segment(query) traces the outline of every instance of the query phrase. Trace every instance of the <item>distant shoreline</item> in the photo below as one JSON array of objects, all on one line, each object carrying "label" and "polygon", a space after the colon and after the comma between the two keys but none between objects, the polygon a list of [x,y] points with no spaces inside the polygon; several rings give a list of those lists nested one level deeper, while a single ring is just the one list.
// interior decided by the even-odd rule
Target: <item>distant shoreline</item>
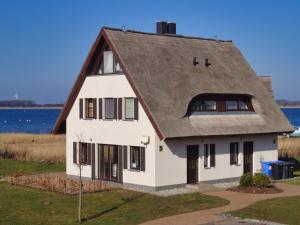
[{"label": "distant shoreline", "polygon": [[278,106],[281,108],[300,108],[300,106]]},{"label": "distant shoreline", "polygon": [[64,107],[60,106],[48,106],[50,107],[42,106],[38,106],[36,107],[0,107],[0,109],[61,109]]}]

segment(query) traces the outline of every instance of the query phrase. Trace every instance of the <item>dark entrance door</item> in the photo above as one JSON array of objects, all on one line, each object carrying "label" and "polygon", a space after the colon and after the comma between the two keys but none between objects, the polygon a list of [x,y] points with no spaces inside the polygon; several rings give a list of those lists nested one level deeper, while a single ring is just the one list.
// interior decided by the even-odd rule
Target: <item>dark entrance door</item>
[{"label": "dark entrance door", "polygon": [[197,183],[198,181],[198,163],[199,153],[199,149],[198,145],[189,145],[191,146],[187,146],[187,183]]},{"label": "dark entrance door", "polygon": [[243,145],[244,149],[244,173],[251,173],[252,175],[253,171],[253,142],[244,142],[244,147]]}]

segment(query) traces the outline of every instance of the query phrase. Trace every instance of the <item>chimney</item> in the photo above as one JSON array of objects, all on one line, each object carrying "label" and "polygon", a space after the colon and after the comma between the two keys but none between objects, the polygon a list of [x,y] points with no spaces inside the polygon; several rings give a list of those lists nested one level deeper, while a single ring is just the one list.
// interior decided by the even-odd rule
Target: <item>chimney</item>
[{"label": "chimney", "polygon": [[163,21],[159,21],[157,22],[156,23],[156,33],[159,34],[176,34],[176,23]]}]

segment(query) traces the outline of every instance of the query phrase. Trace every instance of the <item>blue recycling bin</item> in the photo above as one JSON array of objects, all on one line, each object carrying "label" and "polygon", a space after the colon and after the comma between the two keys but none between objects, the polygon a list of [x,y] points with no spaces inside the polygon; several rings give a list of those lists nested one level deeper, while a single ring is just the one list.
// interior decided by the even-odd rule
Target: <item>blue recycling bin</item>
[{"label": "blue recycling bin", "polygon": [[280,164],[284,162],[282,161],[279,160],[275,161],[266,161],[262,162],[262,170],[263,174],[264,174],[271,177],[273,176],[273,167],[272,165],[276,164]]}]

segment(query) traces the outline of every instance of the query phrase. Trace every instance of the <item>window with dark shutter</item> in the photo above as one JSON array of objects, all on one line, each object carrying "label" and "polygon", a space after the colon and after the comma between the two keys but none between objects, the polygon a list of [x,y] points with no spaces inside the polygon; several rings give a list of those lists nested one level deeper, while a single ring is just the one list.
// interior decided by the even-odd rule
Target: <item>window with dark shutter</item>
[{"label": "window with dark shutter", "polygon": [[215,158],[215,144],[210,144],[210,167],[215,167],[215,161],[216,163]]},{"label": "window with dark shutter", "polygon": [[118,181],[121,182],[123,181],[123,157],[122,150],[122,146],[118,146]]},{"label": "window with dark shutter", "polygon": [[230,165],[234,165],[238,164],[238,160],[239,148],[239,143],[237,142],[232,142],[234,143],[230,143]]},{"label": "window with dark shutter", "polygon": [[73,142],[73,163],[76,164],[77,162],[77,143],[75,142]]},{"label": "window with dark shutter", "polygon": [[91,153],[91,163],[92,167],[91,168],[91,177],[94,181],[95,177],[95,169],[96,171],[95,164],[95,160],[96,162],[95,157],[95,144],[92,144]]},{"label": "window with dark shutter", "polygon": [[134,119],[137,120],[138,120],[139,116],[138,111],[138,100],[136,97],[134,100]]},{"label": "window with dark shutter", "polygon": [[208,148],[208,144],[205,144],[204,147],[204,167],[208,167],[208,156],[209,152],[208,154],[209,149]]},{"label": "window with dark shutter", "polygon": [[82,119],[83,119],[83,99],[79,99],[79,118]]},{"label": "window with dark shutter", "polygon": [[117,98],[114,98],[114,119],[117,119],[118,115],[117,108]]},{"label": "window with dark shutter", "polygon": [[91,156],[92,148],[92,144],[88,143],[87,146],[87,164],[90,165],[91,165]]},{"label": "window with dark shutter", "polygon": [[143,147],[140,148],[141,154],[140,152],[141,158],[141,171],[145,171],[145,162],[146,164],[145,159],[145,148]]},{"label": "window with dark shutter", "polygon": [[121,120],[122,120],[122,98],[118,98],[118,119]]},{"label": "window with dark shutter", "polygon": [[85,143],[80,142],[79,145],[79,159],[82,165],[83,164],[88,164],[88,145],[89,144]]},{"label": "window with dark shutter", "polygon": [[93,118],[96,119],[97,119],[97,100],[95,97],[93,100]]},{"label": "window with dark shutter", "polygon": [[127,153],[128,155],[127,150],[127,146],[123,146],[123,162],[124,160],[123,164],[123,168],[125,169],[129,168],[127,166],[127,159],[128,161],[127,157]]},{"label": "window with dark shutter", "polygon": [[99,119],[102,119],[103,117],[103,111],[102,104],[102,100],[101,97],[98,101],[99,109]]}]

